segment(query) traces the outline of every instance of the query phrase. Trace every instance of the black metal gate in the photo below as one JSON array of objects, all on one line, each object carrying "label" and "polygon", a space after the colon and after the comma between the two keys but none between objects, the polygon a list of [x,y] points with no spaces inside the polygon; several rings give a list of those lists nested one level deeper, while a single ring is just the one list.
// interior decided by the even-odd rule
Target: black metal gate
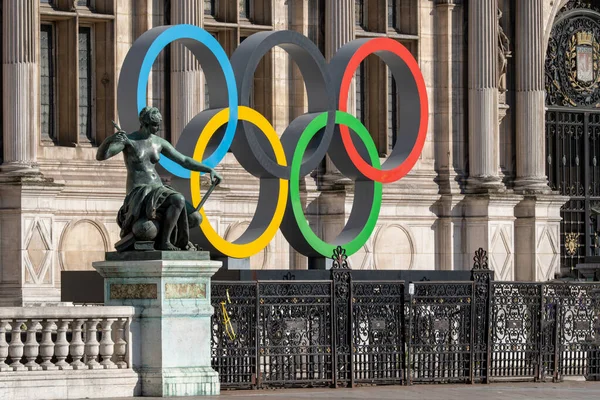
[{"label": "black metal gate", "polygon": [[405,365],[404,354],[404,283],[400,281],[381,282],[373,281],[352,281],[350,270],[332,271],[332,281],[274,281],[236,282],[212,281],[212,303],[214,307],[212,345],[212,365],[219,372],[222,388],[306,387],[350,385],[357,383],[380,384],[403,384]]},{"label": "black metal gate", "polygon": [[570,1],[561,11],[555,21],[549,40],[545,67],[546,111],[546,170],[551,188],[570,198],[561,210],[561,265],[564,273],[573,273],[576,264],[582,262],[585,256],[593,255],[598,249],[596,226],[591,226],[592,208],[600,208],[600,114],[597,110],[600,106],[600,45],[598,41],[600,34],[600,10],[593,7],[583,6],[577,1]]},{"label": "black metal gate", "polygon": [[549,310],[553,310],[552,315],[552,321],[556,326],[554,330],[555,343],[547,349],[553,350],[553,354],[546,354],[546,359],[553,360],[549,365],[553,366],[553,379],[559,379],[565,376],[583,376],[589,379],[596,380],[600,378],[600,341],[595,331],[599,322],[600,306],[598,297],[600,293],[600,284],[574,283],[569,285],[559,284],[549,284],[543,286],[544,304]]},{"label": "black metal gate", "polygon": [[415,282],[414,294],[411,298],[410,316],[409,363],[412,374],[408,381],[412,382],[471,382],[471,357],[473,345],[472,317],[473,293],[473,282]]},{"label": "black metal gate", "polygon": [[212,304],[215,309],[212,326],[212,364],[219,374],[223,389],[280,387],[351,386],[363,384],[460,383],[488,382],[496,380],[560,380],[567,376],[582,376],[589,380],[600,379],[600,283],[573,282],[537,283],[493,281],[493,271],[488,270],[486,253],[480,250],[475,257],[475,264],[469,281],[421,281],[411,284],[406,294],[403,280],[384,281],[354,280],[352,275],[365,277],[364,273],[347,269],[330,270],[330,280],[312,280],[212,281]]},{"label": "black metal gate", "polygon": [[600,113],[579,112],[551,109],[546,114],[547,163],[549,180],[551,188],[571,198],[561,209],[561,267],[572,271],[578,263],[583,263],[585,256],[595,255],[598,246],[596,234],[596,227],[592,223],[592,207],[600,209]]},{"label": "black metal gate", "polygon": [[398,383],[404,381],[405,362],[404,351],[404,284],[400,282],[355,281],[352,286],[352,309],[353,327],[352,331],[353,351],[353,383]]},{"label": "black metal gate", "polygon": [[491,355],[490,378],[522,378],[535,379],[539,376],[540,352],[541,306],[541,284],[509,282],[493,282],[492,287],[491,306],[491,316],[493,323],[491,327]]}]

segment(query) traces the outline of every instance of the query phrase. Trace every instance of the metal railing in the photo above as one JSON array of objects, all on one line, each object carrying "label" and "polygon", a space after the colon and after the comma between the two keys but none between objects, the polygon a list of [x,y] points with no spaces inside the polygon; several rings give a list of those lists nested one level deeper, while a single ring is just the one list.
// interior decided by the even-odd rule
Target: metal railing
[{"label": "metal railing", "polygon": [[377,281],[354,280],[352,271],[339,262],[330,270],[330,280],[213,281],[212,286],[213,317],[212,364],[219,373],[223,389],[241,388],[339,386],[456,382],[469,383],[505,380],[557,381],[571,374],[593,380],[600,378],[600,329],[598,318],[600,311],[600,283],[569,282],[557,283],[495,282],[484,251],[480,250],[476,255],[470,281],[423,281],[411,283],[407,296],[404,280]]}]

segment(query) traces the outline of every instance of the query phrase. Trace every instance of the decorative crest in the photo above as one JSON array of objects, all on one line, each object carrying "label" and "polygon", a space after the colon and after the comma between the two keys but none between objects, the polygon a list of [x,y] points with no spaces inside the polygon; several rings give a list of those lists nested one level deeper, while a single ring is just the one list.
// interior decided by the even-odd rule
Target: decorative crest
[{"label": "decorative crest", "polygon": [[580,45],[587,45],[591,46],[593,43],[593,34],[590,32],[578,32],[577,35],[577,44]]},{"label": "decorative crest", "polygon": [[595,11],[600,11],[600,9],[594,5],[592,5],[592,1],[590,0],[571,0],[563,6],[563,7],[559,12],[559,14],[565,13],[565,12],[577,9],[589,9]]},{"label": "decorative crest", "polygon": [[474,270],[489,270],[488,263],[488,258],[487,253],[483,248],[479,248],[475,253],[475,255],[473,259],[474,260],[473,269]]},{"label": "decorative crest", "polygon": [[334,249],[332,257],[333,261],[332,265],[332,269],[350,269],[347,263],[347,257],[346,250],[340,246],[336,246],[338,248]]},{"label": "decorative crest", "polygon": [[565,246],[566,252],[568,256],[574,256],[577,252],[578,247],[580,246],[579,243],[579,239],[580,233],[567,233],[565,236]]}]

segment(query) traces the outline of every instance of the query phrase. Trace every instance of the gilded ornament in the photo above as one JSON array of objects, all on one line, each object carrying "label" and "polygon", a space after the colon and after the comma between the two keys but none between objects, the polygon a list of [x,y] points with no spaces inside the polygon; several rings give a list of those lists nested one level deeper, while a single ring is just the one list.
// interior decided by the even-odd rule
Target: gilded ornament
[{"label": "gilded ornament", "polygon": [[579,239],[580,233],[568,233],[565,237],[565,244],[566,254],[569,256],[574,256],[576,253],[579,246]]}]

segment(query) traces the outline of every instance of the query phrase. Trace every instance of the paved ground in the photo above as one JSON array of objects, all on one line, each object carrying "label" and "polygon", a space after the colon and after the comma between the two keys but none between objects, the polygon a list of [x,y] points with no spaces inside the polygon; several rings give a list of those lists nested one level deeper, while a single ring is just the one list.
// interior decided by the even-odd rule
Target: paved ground
[{"label": "paved ground", "polygon": [[[516,383],[481,385],[434,385],[392,386],[346,389],[297,389],[246,391],[225,391],[219,396],[212,397],[176,398],[182,400],[235,400],[265,398],[269,400],[281,399],[288,400],[303,400],[307,399],[316,400],[326,399],[397,400],[407,399],[428,400],[507,400],[511,399],[524,400],[587,400],[600,399],[600,382],[563,382],[561,383]],[[145,397],[148,400],[154,399]]]}]

